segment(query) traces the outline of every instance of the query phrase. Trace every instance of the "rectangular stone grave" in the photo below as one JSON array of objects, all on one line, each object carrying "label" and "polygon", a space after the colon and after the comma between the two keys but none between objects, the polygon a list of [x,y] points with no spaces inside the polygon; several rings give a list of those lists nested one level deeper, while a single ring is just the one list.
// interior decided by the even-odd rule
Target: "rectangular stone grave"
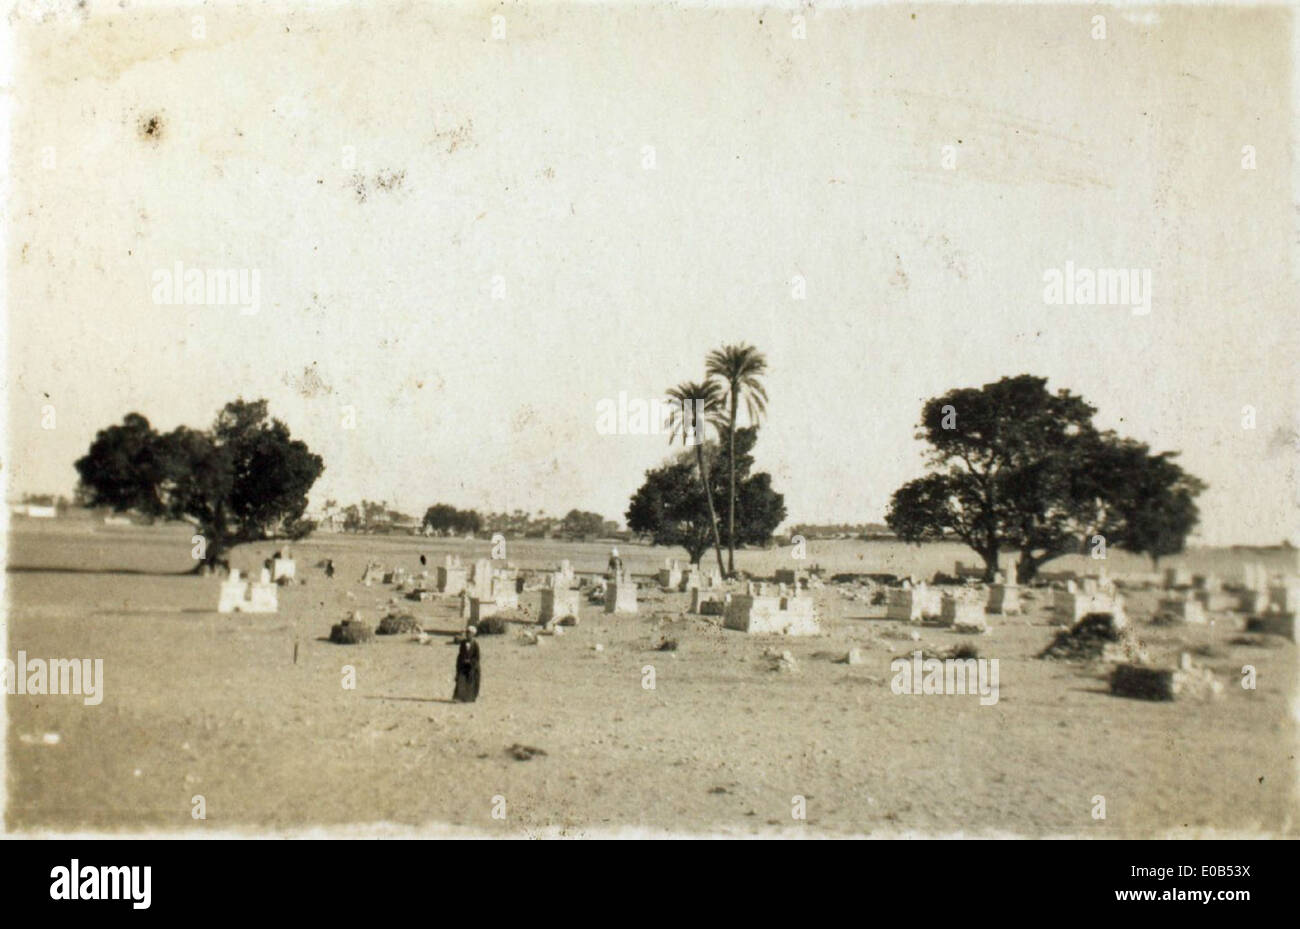
[{"label": "rectangular stone grave", "polygon": [[1269,585],[1268,590],[1268,610],[1286,613],[1295,613],[1300,603],[1300,580],[1288,577]]},{"label": "rectangular stone grave", "polygon": [[819,634],[821,630],[816,614],[813,598],[805,596],[754,596],[747,594],[733,594],[725,609],[724,624],[726,628],[753,634],[776,634],[794,636]]},{"label": "rectangular stone grave", "polygon": [[272,581],[278,581],[282,578],[287,578],[292,579],[296,577],[296,565],[294,559],[278,558],[272,559]]},{"label": "rectangular stone grave", "polygon": [[1173,567],[1165,569],[1165,589],[1177,589],[1190,586],[1192,582],[1192,578],[1190,573],[1186,568],[1180,567]]},{"label": "rectangular stone grave", "polygon": [[1008,584],[994,584],[989,586],[989,595],[986,607],[988,613],[1006,615],[1019,615],[1022,611],[1020,599],[1020,589],[1018,585]]},{"label": "rectangular stone grave", "polygon": [[1193,577],[1193,586],[1195,590],[1213,593],[1219,593],[1222,589],[1222,584],[1221,580],[1217,575],[1211,574],[1195,574]]},{"label": "rectangular stone grave", "polygon": [[689,611],[702,615],[725,615],[726,602],[730,599],[730,594],[721,592],[717,593],[705,593],[694,587],[692,591],[691,603]]},{"label": "rectangular stone grave", "polygon": [[606,586],[604,597],[604,613],[609,614],[635,614],[637,610],[637,591],[635,582],[623,575],[616,575]]},{"label": "rectangular stone grave", "polygon": [[1224,612],[1235,608],[1239,601],[1238,597],[1219,590],[1199,589],[1193,592],[1194,600],[1200,603],[1207,612]]},{"label": "rectangular stone grave", "polygon": [[539,622],[543,624],[553,621],[573,620],[570,624],[577,624],[579,617],[580,592],[576,589],[565,587],[544,588],[541,592],[541,606],[539,616]]},{"label": "rectangular stone grave", "polygon": [[1250,614],[1262,613],[1267,604],[1267,594],[1257,589],[1247,589],[1237,593],[1237,607],[1238,611]]},{"label": "rectangular stone grave", "polygon": [[674,559],[665,559],[664,567],[660,569],[657,575],[658,586],[672,590],[679,587],[682,580],[682,571],[678,562]]},{"label": "rectangular stone grave", "polygon": [[1117,622],[1124,622],[1122,597],[1117,594],[1112,596],[1104,593],[1087,594],[1077,590],[1071,581],[1065,590],[1053,590],[1052,612],[1057,621],[1071,626],[1089,613],[1105,613],[1114,615]]},{"label": "rectangular stone grave", "polygon": [[1283,636],[1296,643],[1296,617],[1294,613],[1267,613],[1247,619],[1246,631],[1251,632]]},{"label": "rectangular stone grave", "polygon": [[436,568],[436,588],[440,593],[448,595],[457,595],[466,589],[467,573],[465,567],[443,565]]},{"label": "rectangular stone grave", "polygon": [[260,613],[274,613],[278,611],[278,586],[271,582],[252,582],[249,586],[249,594],[247,605],[242,608],[241,612]]},{"label": "rectangular stone grave", "polygon": [[925,616],[935,616],[941,612],[940,591],[930,589],[923,582],[914,586],[906,585],[901,588],[891,588],[886,591],[886,619],[910,622],[918,622]]},{"label": "rectangular stone grave", "polygon": [[231,577],[220,584],[218,609],[218,613],[230,613],[238,611],[241,605],[247,600],[247,582],[239,577],[238,571],[232,571]]},{"label": "rectangular stone grave", "polygon": [[964,627],[963,631],[968,630],[982,631],[988,627],[983,607],[979,602],[944,594],[941,601],[940,620],[946,625]]},{"label": "rectangular stone grave", "polygon": [[1202,603],[1196,598],[1185,598],[1178,597],[1159,600],[1158,614],[1172,617],[1180,622],[1192,624],[1203,624],[1207,621]]}]

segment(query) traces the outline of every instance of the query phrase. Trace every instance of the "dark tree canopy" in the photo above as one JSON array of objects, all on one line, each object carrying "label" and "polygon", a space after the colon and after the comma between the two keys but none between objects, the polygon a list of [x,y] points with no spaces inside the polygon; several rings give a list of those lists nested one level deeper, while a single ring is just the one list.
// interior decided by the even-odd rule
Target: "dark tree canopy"
[{"label": "dark tree canopy", "polygon": [[571,539],[578,539],[601,536],[604,528],[604,519],[600,514],[572,509],[566,515],[561,523],[560,530],[565,536]]},{"label": "dark tree canopy", "polygon": [[1186,473],[1174,461],[1178,453],[1152,454],[1146,445],[1130,440],[1114,439],[1106,444],[1106,455],[1097,465],[1102,478],[1111,489],[1107,519],[1102,533],[1109,543],[1147,555],[1157,567],[1161,557],[1182,553],[1188,535],[1198,522],[1199,514],[1194,498],[1207,488],[1202,481]]},{"label": "dark tree canopy", "polygon": [[482,527],[482,517],[474,510],[460,510],[451,505],[439,503],[429,507],[424,516],[423,525],[437,532],[448,534],[461,535],[468,533],[477,533]]},{"label": "dark tree canopy", "polygon": [[1173,454],[1150,455],[1147,447],[1097,430],[1091,422],[1096,409],[1069,391],[1048,392],[1045,379],[1023,374],[979,387],[955,389],[924,404],[918,438],[928,441],[931,473],[896,490],[886,520],[901,540],[917,543],[955,535],[984,559],[986,579],[993,577],[1003,550],[1019,551],[1018,578],[1030,581],[1043,563],[1064,554],[1082,551],[1092,535],[1101,534],[1110,544],[1150,553],[1151,548],[1179,550],[1197,515],[1192,499],[1205,486],[1172,463]]},{"label": "dark tree canopy", "polygon": [[206,542],[206,563],[214,563],[235,544],[278,538],[299,538],[310,532],[314,525],[302,518],[307,502],[306,495],[323,470],[323,461],[302,442],[293,439],[283,421],[268,419],[266,400],[247,402],[242,399],[227,403],[208,432],[182,426],[166,434],[157,433],[143,416],[131,412],[120,424],[101,430],[76,466],[80,479],[79,496],[90,505],[195,523]]},{"label": "dark tree canopy", "polygon": [[[707,498],[690,452],[682,452],[660,467],[647,472],[645,482],[632,498],[626,516],[628,528],[633,532],[651,537],[656,544],[686,548],[691,563],[697,563],[712,543],[713,534]],[[758,429],[751,427],[736,432],[737,471],[736,544],[765,545],[786,515],[783,496],[772,489],[770,475],[763,473],[748,475],[753,460],[749,453],[755,444]],[[706,453],[713,463],[708,469],[716,494],[723,492],[730,481],[726,448],[709,442]]]}]

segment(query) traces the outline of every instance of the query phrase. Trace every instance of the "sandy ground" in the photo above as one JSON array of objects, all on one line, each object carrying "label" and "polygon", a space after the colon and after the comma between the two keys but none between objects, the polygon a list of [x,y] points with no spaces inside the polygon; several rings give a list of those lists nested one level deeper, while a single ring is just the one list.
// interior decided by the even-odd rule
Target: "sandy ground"
[{"label": "sandy ground", "polygon": [[[539,646],[524,644],[521,625],[482,640],[484,689],[476,705],[452,704],[455,602],[401,603],[432,635],[426,646],[399,635],[359,647],[328,643],[329,627],[357,607],[373,622],[394,590],[358,583],[367,556],[418,570],[418,554],[484,554],[488,543],[324,537],[294,547],[303,584],[281,590],[278,615],[218,615],[216,580],[174,575],[190,564],[188,531],[18,525],[10,538],[8,651],[35,657],[103,658],[106,698],[90,708],[77,696],[9,696],[6,828],[27,831],[76,829],[253,832],[389,823],[429,832],[458,827],[486,835],[589,834],[630,827],[675,833],[1065,835],[1121,837],[1210,832],[1296,834],[1295,644],[1235,645],[1242,617],[1218,613],[1209,627],[1151,627],[1154,593],[1131,596],[1129,612],[1156,660],[1172,665],[1180,651],[1209,645],[1204,662],[1228,684],[1217,702],[1151,703],[1109,696],[1103,669],[1035,659],[1053,635],[1042,592],[1028,617],[993,620],[994,632],[977,638],[926,627],[919,646],[936,651],[967,640],[1000,663],[1000,700],[983,707],[976,696],[894,695],[889,662],[917,648],[906,627],[832,586],[817,593],[825,635],[777,641],[721,629],[714,619],[684,615],[687,595],[643,590],[639,616],[612,618],[586,605],[579,625]],[[815,542],[808,558],[836,570],[950,569],[956,548]],[[511,560],[523,568],[548,568],[568,556],[580,571],[603,568],[604,546],[512,542]],[[630,568],[649,573],[666,552],[623,546]],[[797,672],[773,672],[762,652],[773,645],[794,653]],[[780,555],[744,552],[741,567],[762,571]],[[331,582],[312,566],[332,556],[340,571]],[[545,751],[524,762],[507,752],[516,743]],[[1258,669],[1257,690],[1239,686],[1246,663]],[[272,548],[266,545],[234,559],[250,567]],[[862,649],[861,665],[839,662],[850,646]],[[536,615],[540,593],[524,593],[520,602]],[[206,820],[191,818],[195,796],[205,799]],[[356,669],[356,688],[342,687],[345,665]],[[796,795],[806,800],[806,820],[792,816]],[[656,650],[665,637],[678,640],[677,652]],[[1097,796],[1105,797],[1105,819],[1093,818]],[[653,667],[655,689],[642,686]]]}]

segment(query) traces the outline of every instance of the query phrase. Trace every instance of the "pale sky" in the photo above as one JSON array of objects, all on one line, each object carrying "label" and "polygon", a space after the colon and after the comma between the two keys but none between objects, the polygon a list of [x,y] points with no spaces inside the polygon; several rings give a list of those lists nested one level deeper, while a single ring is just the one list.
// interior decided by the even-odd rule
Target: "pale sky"
[{"label": "pale sky", "polygon": [[[806,39],[793,38],[790,11],[400,5],[371,7],[108,9],[90,3],[91,13],[18,24],[8,262],[8,492],[72,492],[75,461],[99,429],[136,410],[161,428],[208,425],[225,400],[262,397],[327,463],[312,501],[383,499],[417,515],[434,501],[489,510],[594,510],[619,521],[645,472],[670,453],[664,436],[601,435],[595,426],[600,399],[659,397],[678,381],[701,378],[708,349],[747,340],[767,353],[769,410],[756,452],[796,522],[880,520],[892,491],[924,470],[914,430],[925,398],[1027,371],[1078,392],[1100,409],[1098,423],[1168,450],[1212,487],[1201,499],[1203,542],[1274,542],[1297,533],[1297,355],[1290,14],[1282,10],[1167,10],[1146,18],[1103,7],[913,7],[806,11]],[[1154,297],[1146,317],[1119,306],[1045,306],[1043,272],[1071,261],[1077,267],[1151,269]],[[257,270],[262,307],[155,305],[152,275],[175,266]],[[1106,39],[1091,37],[1096,13],[1107,14]],[[505,16],[505,39],[492,39],[492,14]],[[806,279],[806,299],[791,298],[794,276]],[[1242,428],[1244,406],[1255,407],[1256,429]],[[1256,168],[1242,169],[1245,145],[1254,146]],[[44,406],[55,407],[55,428],[42,429]]]}]

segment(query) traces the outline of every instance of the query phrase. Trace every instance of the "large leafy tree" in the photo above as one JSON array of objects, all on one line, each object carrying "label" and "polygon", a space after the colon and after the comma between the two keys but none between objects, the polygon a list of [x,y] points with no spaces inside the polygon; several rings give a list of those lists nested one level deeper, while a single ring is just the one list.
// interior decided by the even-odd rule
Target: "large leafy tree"
[{"label": "large leafy tree", "polygon": [[[656,544],[685,547],[692,563],[697,563],[713,541],[713,524],[708,505],[708,497],[689,452],[683,452],[662,466],[647,472],[645,482],[633,496],[626,516],[629,529],[637,533],[650,536]],[[766,544],[786,516],[783,496],[772,489],[770,475],[763,473],[748,475],[751,460],[746,453],[754,445],[756,429],[741,429],[737,437],[738,465],[736,544]],[[707,470],[714,482],[714,493],[720,492],[728,479],[725,464],[726,450],[710,442],[704,453],[712,465]]]},{"label": "large leafy tree", "polygon": [[725,386],[724,399],[726,410],[726,436],[729,449],[728,464],[728,520],[727,525],[728,553],[728,573],[735,574],[736,507],[737,503],[736,435],[739,407],[743,398],[751,427],[756,427],[765,409],[767,395],[761,379],[766,370],[766,359],[755,347],[743,343],[727,345],[709,354],[706,360],[706,374],[710,377],[718,377]]},{"label": "large leafy tree", "polygon": [[480,514],[473,510],[460,510],[450,504],[436,504],[427,508],[422,524],[437,532],[460,535],[467,533],[476,533],[481,529],[482,521]]},{"label": "large leafy tree", "polygon": [[[986,580],[994,576],[1003,550],[1018,550],[1017,575],[1021,582],[1031,580],[1045,561],[1082,549],[1091,535],[1113,531],[1116,543],[1138,545],[1152,514],[1142,515],[1137,501],[1166,501],[1162,490],[1176,475],[1155,463],[1168,457],[1121,452],[1124,440],[1097,431],[1091,421],[1096,410],[1070,391],[1048,392],[1044,379],[1022,374],[976,388],[956,389],[925,403],[918,438],[928,441],[931,473],[905,485],[894,493],[886,521],[902,540],[916,542],[956,536],[984,560]],[[1199,493],[1199,483],[1192,479],[1180,483],[1184,494]],[[1128,517],[1121,515],[1126,497]]]},{"label": "large leafy tree", "polygon": [[685,547],[691,564],[697,564],[713,542],[714,530],[703,487],[696,473],[696,465],[688,454],[682,454],[673,461],[647,472],[645,482],[633,496],[626,514],[627,524],[631,532],[650,536],[657,545]]},{"label": "large leafy tree", "polygon": [[571,539],[581,539],[589,536],[596,537],[600,535],[604,526],[604,519],[600,514],[572,509],[566,515],[561,523],[560,530],[565,536]]},{"label": "large leafy tree", "polygon": [[685,445],[694,444],[700,483],[703,488],[707,506],[709,525],[720,572],[727,573],[722,559],[720,534],[718,529],[714,496],[704,449],[708,424],[716,425],[721,406],[721,391],[716,381],[706,380],[702,382],[684,382],[668,391],[672,412],[669,424],[670,442],[680,439]]},{"label": "large leafy tree", "polygon": [[1198,521],[1199,513],[1195,499],[1208,485],[1184,471],[1176,462],[1177,452],[1152,454],[1148,446],[1135,441],[1108,436],[1097,464],[1097,473],[1109,489],[1107,517],[1101,533],[1106,542],[1148,556],[1156,569],[1162,557],[1182,553],[1186,539]]},{"label": "large leafy tree", "polygon": [[292,438],[285,423],[268,417],[266,400],[248,402],[241,399],[226,404],[209,430],[202,431],[183,426],[163,435],[155,431],[145,417],[132,412],[120,424],[100,430],[87,453],[75,463],[80,479],[79,494],[91,505],[194,523],[205,540],[205,557],[200,564],[214,564],[237,544],[278,538],[297,539],[312,531],[313,523],[303,519],[307,494],[323,470],[323,461],[302,442]]}]

